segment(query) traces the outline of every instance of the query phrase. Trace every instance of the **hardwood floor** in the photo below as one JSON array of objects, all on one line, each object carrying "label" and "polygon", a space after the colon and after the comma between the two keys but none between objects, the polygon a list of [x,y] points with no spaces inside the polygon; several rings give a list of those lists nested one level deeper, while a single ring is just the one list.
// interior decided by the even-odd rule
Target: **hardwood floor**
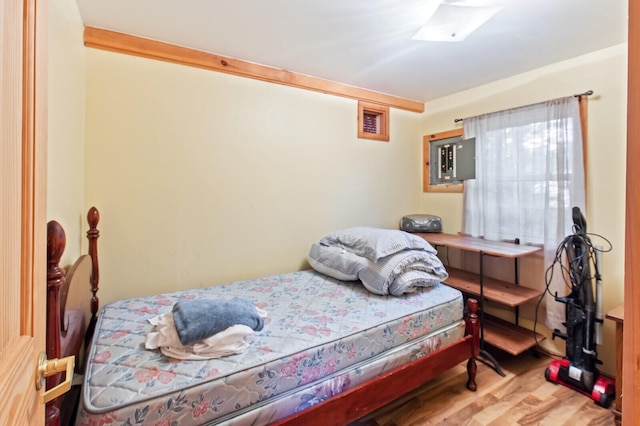
[{"label": "hardwood floor", "polygon": [[476,426],[531,425],[547,425],[551,426],[568,425],[614,425],[614,416],[611,409],[603,409],[587,396],[563,386],[547,382],[543,375],[551,359],[544,356],[537,357],[528,352],[516,357],[504,354],[496,357],[507,376],[502,378],[490,367],[478,362],[477,393],[466,390],[466,369],[463,363],[397,401],[360,420],[357,424],[361,426],[466,425]]}]

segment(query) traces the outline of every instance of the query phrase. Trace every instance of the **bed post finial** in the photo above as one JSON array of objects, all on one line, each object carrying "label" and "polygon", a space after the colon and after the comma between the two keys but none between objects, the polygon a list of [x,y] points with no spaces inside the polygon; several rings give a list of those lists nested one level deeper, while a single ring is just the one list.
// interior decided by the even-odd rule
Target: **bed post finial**
[{"label": "bed post finial", "polygon": [[90,279],[91,289],[92,295],[90,304],[91,312],[91,317],[85,338],[85,347],[87,347],[93,335],[99,306],[99,301],[97,295],[99,288],[99,269],[98,260],[97,243],[100,233],[97,227],[100,217],[98,209],[92,206],[89,210],[87,215],[87,219],[90,228],[87,232],[87,237],[89,241],[89,252],[92,262],[92,269]]},{"label": "bed post finial", "polygon": [[[46,321],[47,325],[46,338],[46,352],[48,359],[60,358],[62,354],[61,343],[61,334],[60,334],[62,318],[60,316],[60,290],[65,280],[64,273],[59,264],[66,245],[66,235],[64,230],[58,222],[52,220],[47,223],[47,302]],[[58,399],[47,402],[45,412],[45,414],[48,424],[59,424],[59,416]],[[46,378],[47,389],[51,389],[60,383],[61,379],[61,374],[56,374]]]}]

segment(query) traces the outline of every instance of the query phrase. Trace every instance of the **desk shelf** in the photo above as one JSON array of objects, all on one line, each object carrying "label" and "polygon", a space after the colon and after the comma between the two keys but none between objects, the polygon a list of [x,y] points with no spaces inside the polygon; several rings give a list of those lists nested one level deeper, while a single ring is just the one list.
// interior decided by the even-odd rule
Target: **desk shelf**
[{"label": "desk shelf", "polygon": [[[541,296],[543,292],[485,276],[483,279],[483,291],[485,299],[511,307],[516,307],[523,304],[537,299]],[[466,271],[453,268],[447,268],[449,276],[445,283],[466,293],[480,298],[480,275]]]},{"label": "desk shelf", "polygon": [[532,331],[516,325],[512,323],[489,315],[485,315],[485,339],[487,343],[504,351],[512,355],[516,356],[525,351],[530,349],[536,345],[536,338],[538,342],[546,338],[542,335],[536,332],[535,339]]}]

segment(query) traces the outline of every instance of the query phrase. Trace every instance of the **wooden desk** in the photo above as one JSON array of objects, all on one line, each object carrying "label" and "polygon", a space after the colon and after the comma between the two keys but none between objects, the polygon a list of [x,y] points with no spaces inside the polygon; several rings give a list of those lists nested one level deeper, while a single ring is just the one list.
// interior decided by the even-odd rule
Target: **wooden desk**
[{"label": "wooden desk", "polygon": [[624,304],[621,304],[610,311],[606,314],[606,318],[616,321],[616,386],[614,408],[615,421],[617,425],[621,425],[622,407],[622,403],[621,399],[622,395],[622,367],[623,345],[623,333],[624,311]]},{"label": "wooden desk", "polygon": [[[499,374],[505,376],[496,360],[484,349],[485,341],[491,345],[515,356],[535,346],[536,342],[545,338],[542,334],[538,333],[534,336],[533,332],[518,325],[519,306],[525,303],[537,300],[544,292],[518,285],[518,263],[515,261],[515,277],[514,282],[507,282],[484,276],[483,258],[487,256],[516,259],[541,251],[540,247],[493,241],[455,234],[435,233],[415,233],[435,247],[442,246],[454,248],[479,254],[479,273],[474,273],[446,266],[449,276],[444,282],[452,287],[456,288],[467,294],[478,297],[480,302],[481,342],[481,353],[491,361]],[[485,314],[483,308],[485,299],[514,309],[515,323],[511,323]]]}]

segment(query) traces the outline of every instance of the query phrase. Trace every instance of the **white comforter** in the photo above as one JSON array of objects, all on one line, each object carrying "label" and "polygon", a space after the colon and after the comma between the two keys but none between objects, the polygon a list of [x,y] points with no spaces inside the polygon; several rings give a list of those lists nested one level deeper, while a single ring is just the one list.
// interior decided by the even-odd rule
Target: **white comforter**
[{"label": "white comforter", "polygon": [[436,250],[420,237],[402,231],[362,227],[345,229],[329,235],[313,245],[308,257],[310,265],[317,271],[341,280],[360,280],[367,289],[374,294],[399,296],[414,291],[419,287],[428,287],[444,280],[448,277],[445,267],[437,256]]}]

